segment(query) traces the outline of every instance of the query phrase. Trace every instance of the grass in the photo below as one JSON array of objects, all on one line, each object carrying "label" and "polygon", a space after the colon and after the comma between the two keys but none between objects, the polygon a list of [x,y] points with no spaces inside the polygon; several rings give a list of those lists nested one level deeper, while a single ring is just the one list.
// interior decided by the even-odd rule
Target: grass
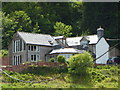
[{"label": "grass", "polygon": [[2,88],[118,88],[118,72],[119,70],[117,66],[99,66],[100,67],[92,68],[94,69],[90,72],[94,72],[91,78],[93,79],[90,82],[89,78],[84,79],[86,78],[83,76],[76,76],[74,77],[70,75],[66,69],[55,68],[45,67],[41,67],[31,68],[31,67],[27,70],[22,72],[22,73],[11,72],[5,71],[12,76],[23,80],[30,81],[37,81],[53,79],[54,78],[60,76],[60,77],[54,80],[50,81],[43,82],[39,83],[28,83],[18,82],[14,80],[13,80],[8,77],[4,75],[2,76],[4,83],[2,84]]}]

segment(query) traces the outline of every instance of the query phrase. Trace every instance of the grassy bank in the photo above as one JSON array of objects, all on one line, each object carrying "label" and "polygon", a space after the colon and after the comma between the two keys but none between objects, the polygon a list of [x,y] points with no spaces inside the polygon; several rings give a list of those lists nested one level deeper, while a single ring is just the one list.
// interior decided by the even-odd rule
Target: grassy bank
[{"label": "grassy bank", "polygon": [[45,67],[36,66],[38,67],[32,66],[26,70],[20,73],[14,72],[5,71],[8,73],[8,74],[16,78],[18,78],[25,81],[32,81],[32,83],[26,83],[15,80],[14,80],[10,78],[4,74],[3,73],[2,79],[3,83],[2,88],[118,88],[118,75],[120,71],[119,72],[118,66],[98,66],[94,68],[93,67],[89,76],[83,76],[71,75],[67,70],[67,68],[49,67],[43,66]]}]

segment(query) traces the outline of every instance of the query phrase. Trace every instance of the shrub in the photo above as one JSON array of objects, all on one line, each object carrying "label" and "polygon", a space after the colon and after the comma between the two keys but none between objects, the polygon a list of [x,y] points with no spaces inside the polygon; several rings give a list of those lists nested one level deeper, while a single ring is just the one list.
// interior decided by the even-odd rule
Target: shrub
[{"label": "shrub", "polygon": [[0,52],[3,54],[0,55],[1,57],[9,55],[8,54],[8,50],[0,50]]},{"label": "shrub", "polygon": [[55,62],[54,58],[50,58],[49,62]]},{"label": "shrub", "polygon": [[93,65],[93,59],[89,53],[87,52],[83,53],[85,54],[78,54],[70,57],[69,61],[68,59],[69,63],[68,66],[69,64],[68,69],[71,74],[84,75],[88,74],[90,71],[90,69]]},{"label": "shrub", "polygon": [[58,57],[57,55],[57,61],[61,63],[65,63],[65,61],[66,61],[64,56],[59,55]]}]

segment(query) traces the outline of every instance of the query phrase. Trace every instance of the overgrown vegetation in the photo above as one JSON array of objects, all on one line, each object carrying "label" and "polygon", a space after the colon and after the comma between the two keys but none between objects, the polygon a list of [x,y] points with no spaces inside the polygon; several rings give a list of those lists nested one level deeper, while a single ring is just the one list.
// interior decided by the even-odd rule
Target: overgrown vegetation
[{"label": "overgrown vegetation", "polygon": [[68,65],[69,69],[68,67],[70,73],[78,75],[84,75],[89,74],[93,65],[93,60],[91,56],[88,52],[86,52],[82,54],[78,54],[70,57],[69,61],[68,59],[69,63],[69,67]]},{"label": "overgrown vegetation", "polygon": [[[83,75],[84,76],[75,75],[71,77],[71,74],[69,74],[66,68],[62,69],[61,68],[45,67],[47,66],[41,67],[33,67],[35,66],[31,67],[27,70],[20,73],[8,71],[4,71],[6,72],[13,77],[18,78],[25,81],[32,81],[34,82],[32,83],[26,83],[14,80],[10,78],[4,74],[3,75],[3,83],[7,83],[2,85],[3,88],[118,88],[118,71],[120,72],[118,68],[118,66],[98,66],[94,68],[92,68],[91,72],[91,80],[89,80],[90,78],[88,78]],[[38,83],[34,83],[35,81],[40,82]],[[55,80],[50,80],[53,79]],[[55,78],[57,79],[54,79]]]},{"label": "overgrown vegetation", "polygon": [[93,59],[92,59],[90,54],[87,51],[85,54],[81,54],[75,55],[69,58],[68,66],[66,67],[61,64],[60,65],[56,67],[40,66],[33,65],[28,68],[25,70],[19,73],[10,71],[4,71],[6,72],[11,76],[15,78],[17,78],[24,81],[32,81],[32,83],[26,83],[16,80],[13,79],[4,74],[3,73],[2,79],[3,83],[7,83],[2,85],[3,88],[13,88],[17,87],[22,88],[118,88],[118,78],[120,70],[119,71],[118,66],[111,65],[99,66],[94,66],[93,68],[93,62],[92,64]]}]

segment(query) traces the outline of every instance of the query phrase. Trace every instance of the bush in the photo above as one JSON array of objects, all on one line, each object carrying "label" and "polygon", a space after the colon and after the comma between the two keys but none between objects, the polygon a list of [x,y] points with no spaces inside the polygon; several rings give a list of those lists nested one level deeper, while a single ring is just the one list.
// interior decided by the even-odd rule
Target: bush
[{"label": "bush", "polygon": [[8,50],[0,50],[0,52],[3,54],[0,55],[1,57],[9,55],[8,54]]},{"label": "bush", "polygon": [[65,63],[65,61],[66,61],[64,56],[59,55],[58,57],[57,55],[57,61],[61,63]]},{"label": "bush", "polygon": [[49,62],[55,62],[54,58],[50,58]]},{"label": "bush", "polygon": [[90,71],[90,69],[93,65],[93,59],[89,53],[87,52],[83,53],[85,54],[78,54],[70,57],[69,61],[68,59],[69,63],[68,66],[69,64],[68,69],[71,74],[84,75],[88,74]]}]

